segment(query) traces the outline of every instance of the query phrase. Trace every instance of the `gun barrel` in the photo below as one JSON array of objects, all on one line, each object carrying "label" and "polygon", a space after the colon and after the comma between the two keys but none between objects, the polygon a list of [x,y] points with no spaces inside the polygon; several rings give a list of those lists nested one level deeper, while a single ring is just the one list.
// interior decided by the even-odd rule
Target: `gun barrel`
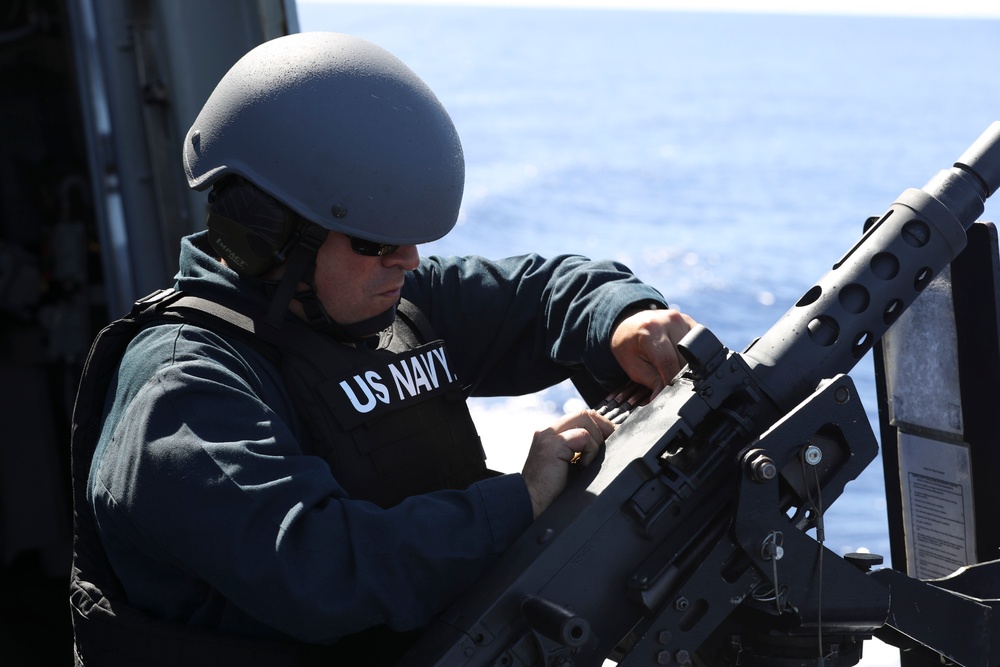
[{"label": "gun barrel", "polygon": [[788,411],[807,397],[822,380],[850,371],[938,273],[944,269],[965,247],[967,230],[984,210],[985,199],[1000,186],[1000,122],[994,122],[951,168],[939,172],[921,189],[906,189],[887,212],[870,225],[859,242],[766,333],[744,352],[744,357],[778,411]]},{"label": "gun barrel", "polygon": [[976,175],[984,186],[987,197],[995,193],[1000,186],[1000,121],[996,121],[961,155],[955,164],[956,168],[962,169]]}]

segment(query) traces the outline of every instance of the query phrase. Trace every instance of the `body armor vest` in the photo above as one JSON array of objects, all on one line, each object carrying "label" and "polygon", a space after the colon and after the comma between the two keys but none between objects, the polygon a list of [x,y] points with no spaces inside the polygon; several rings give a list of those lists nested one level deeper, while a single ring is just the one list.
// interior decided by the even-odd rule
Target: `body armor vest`
[{"label": "body armor vest", "polygon": [[483,451],[456,376],[452,373],[443,343],[435,340],[423,314],[410,303],[402,301],[396,323],[381,335],[377,350],[333,343],[329,337],[296,322],[286,322],[282,331],[216,303],[165,289],[137,302],[128,316],[107,326],[97,337],[84,368],[73,415],[72,444],[74,510],[74,559],[70,585],[77,665],[174,665],[229,664],[272,666],[330,663],[362,651],[368,664],[391,664],[416,636],[378,628],[345,638],[331,647],[223,635],[150,618],[126,603],[123,591],[108,562],[86,496],[89,472],[102,424],[102,410],[109,383],[127,345],[140,329],[155,323],[186,322],[235,334],[281,365],[286,384],[310,437],[303,445],[308,453],[323,457],[352,498],[366,499],[388,508],[411,495],[447,488],[462,488],[486,475]]},{"label": "body armor vest", "polygon": [[293,343],[282,357],[282,367],[288,389],[303,415],[311,436],[309,452],[326,459],[333,473],[352,498],[369,500],[383,507],[391,507],[407,497],[436,490],[464,488],[485,475],[484,453],[457,377],[453,374],[443,341],[431,339],[429,326],[418,309],[405,301],[400,304],[395,324],[382,333],[378,349],[330,344],[329,337],[299,324],[290,332]]}]

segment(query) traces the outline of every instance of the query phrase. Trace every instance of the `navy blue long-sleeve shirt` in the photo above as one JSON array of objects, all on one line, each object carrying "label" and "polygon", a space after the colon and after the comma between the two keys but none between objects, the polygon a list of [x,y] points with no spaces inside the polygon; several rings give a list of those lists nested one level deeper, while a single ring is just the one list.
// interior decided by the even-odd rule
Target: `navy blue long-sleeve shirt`
[{"label": "navy blue long-sleeve shirt", "polygon": [[[146,328],[130,345],[109,394],[104,427],[89,478],[89,496],[108,557],[132,604],[156,617],[207,628],[257,636],[282,635],[320,644],[383,623],[401,631],[422,626],[474,582],[532,521],[531,504],[522,478],[517,473],[485,479],[462,491],[444,491],[413,497],[388,510],[348,496],[323,459],[302,453],[305,429],[284,387],[280,370],[253,346],[187,323]],[[495,261],[474,257],[425,259],[407,277],[402,295],[424,311],[436,333],[446,341],[454,370],[471,395],[512,395],[534,391],[564,379],[572,369],[583,367],[608,385],[625,379],[608,346],[613,322],[629,305],[663,298],[620,265],[570,256],[548,259],[532,255]],[[204,233],[183,240],[177,287],[188,294],[261,308],[267,299],[256,284],[244,282],[204,250]]]}]

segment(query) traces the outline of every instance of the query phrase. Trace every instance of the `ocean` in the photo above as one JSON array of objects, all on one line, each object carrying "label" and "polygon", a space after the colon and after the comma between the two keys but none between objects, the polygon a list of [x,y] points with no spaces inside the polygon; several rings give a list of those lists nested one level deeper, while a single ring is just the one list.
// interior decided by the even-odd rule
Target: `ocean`
[{"label": "ocean", "polygon": [[[535,251],[547,255],[567,252],[622,260],[674,305],[708,327],[731,349],[740,350],[772,326],[859,238],[865,218],[883,213],[904,189],[923,186],[937,171],[948,167],[1000,114],[1000,90],[995,71],[1000,59],[1000,20],[808,16],[593,9],[589,10],[326,4],[299,0],[301,30],[334,30],[366,37],[397,55],[427,82],[448,109],[462,138],[467,164],[466,194],[458,227],[445,238],[420,249],[424,254],[481,254],[492,258]],[[568,386],[562,385],[533,396],[474,401],[473,410],[494,468],[518,471],[533,431],[579,403]],[[839,554],[863,549],[889,556],[881,462],[876,460],[826,513],[826,545]],[[877,410],[871,354],[851,372],[877,433]],[[893,664],[895,651],[866,650],[864,665]],[[991,201],[982,219],[997,221],[1000,201]]]}]

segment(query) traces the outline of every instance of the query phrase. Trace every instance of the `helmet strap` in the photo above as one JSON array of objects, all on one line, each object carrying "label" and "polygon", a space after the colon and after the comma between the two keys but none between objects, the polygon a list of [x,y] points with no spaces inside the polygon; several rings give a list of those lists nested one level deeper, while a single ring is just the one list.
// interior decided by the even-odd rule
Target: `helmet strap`
[{"label": "helmet strap", "polygon": [[[300,233],[298,241],[289,251],[284,273],[277,285],[270,303],[267,320],[270,325],[280,329],[292,298],[296,295],[296,291],[300,282],[304,282],[310,286],[311,292],[315,292],[313,287],[315,264],[317,253],[327,235],[327,230],[315,224],[307,224]],[[321,318],[329,319],[317,301],[316,305],[320,310]],[[307,315],[311,320],[314,314],[307,309]]]},{"label": "helmet strap", "polygon": [[396,304],[379,315],[351,324],[341,324],[332,320],[326,312],[321,303],[316,292],[311,276],[309,280],[303,280],[308,287],[295,293],[294,298],[301,303],[307,323],[310,327],[326,333],[342,341],[357,344],[367,339],[372,339],[372,343],[378,342],[372,338],[378,333],[392,325],[396,315]]},{"label": "helmet strap", "polygon": [[[314,275],[318,250],[326,238],[328,230],[310,223],[301,233],[297,243],[293,245],[289,253],[283,276],[274,288],[267,316],[268,323],[280,329],[290,303],[293,298],[302,305],[306,323],[314,329],[327,333],[340,340],[355,343],[372,336],[390,326],[396,318],[396,306],[376,316],[354,324],[342,325],[333,321],[323,307],[316,292]],[[300,284],[306,284],[305,289],[299,289]]]}]

